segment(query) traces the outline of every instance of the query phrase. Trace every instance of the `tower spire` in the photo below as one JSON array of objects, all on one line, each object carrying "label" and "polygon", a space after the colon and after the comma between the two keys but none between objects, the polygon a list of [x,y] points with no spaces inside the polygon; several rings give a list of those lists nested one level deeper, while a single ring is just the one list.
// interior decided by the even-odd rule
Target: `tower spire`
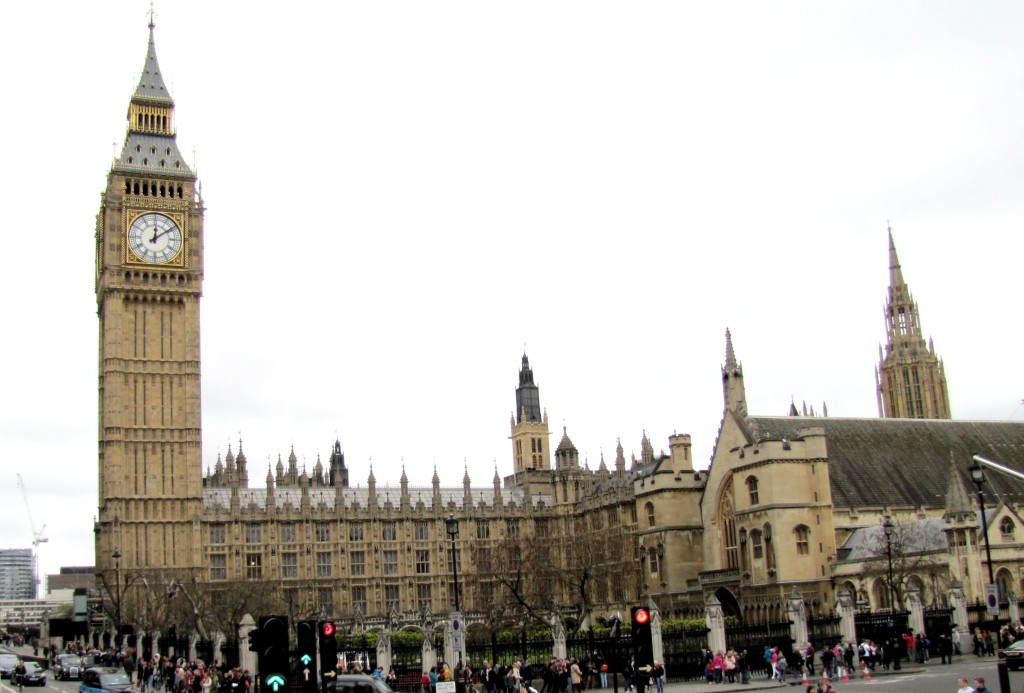
[{"label": "tower spire", "polygon": [[745,391],[743,377],[742,366],[736,358],[730,331],[727,327],[726,332],[726,358],[722,370],[724,401],[726,410],[735,411],[741,414],[746,414]]},{"label": "tower spire", "polygon": [[888,227],[889,283],[885,314],[887,340],[875,375],[879,415],[886,418],[920,418],[943,419],[951,418],[945,375],[941,359],[935,353],[930,339],[926,342],[921,327],[918,307],[902,274],[890,223]]}]

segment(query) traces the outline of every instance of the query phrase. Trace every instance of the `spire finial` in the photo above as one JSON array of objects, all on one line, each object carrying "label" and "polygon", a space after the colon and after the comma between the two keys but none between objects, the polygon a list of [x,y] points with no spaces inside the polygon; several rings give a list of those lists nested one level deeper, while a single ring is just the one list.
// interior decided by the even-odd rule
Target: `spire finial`
[{"label": "spire finial", "polygon": [[155,18],[156,14],[154,8],[154,0],[150,0],[149,20],[148,27],[151,32],[155,27]]},{"label": "spire finial", "polygon": [[726,370],[731,370],[737,368],[737,363],[734,349],[731,337],[731,332],[728,327],[726,330],[726,353],[725,366]]}]

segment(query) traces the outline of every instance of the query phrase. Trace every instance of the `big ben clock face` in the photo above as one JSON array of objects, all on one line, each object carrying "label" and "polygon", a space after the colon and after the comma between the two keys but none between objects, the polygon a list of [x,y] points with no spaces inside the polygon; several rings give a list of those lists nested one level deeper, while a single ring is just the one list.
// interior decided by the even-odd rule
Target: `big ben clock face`
[{"label": "big ben clock face", "polygon": [[144,262],[157,264],[169,262],[176,258],[183,246],[183,234],[178,225],[170,218],[162,214],[150,212],[141,215],[132,222],[128,232],[128,245],[133,254],[140,260]]}]

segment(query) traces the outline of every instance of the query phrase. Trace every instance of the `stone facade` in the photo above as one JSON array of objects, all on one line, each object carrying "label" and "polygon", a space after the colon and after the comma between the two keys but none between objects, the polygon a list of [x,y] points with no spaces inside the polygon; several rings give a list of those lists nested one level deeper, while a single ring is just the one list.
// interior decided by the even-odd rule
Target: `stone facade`
[{"label": "stone facade", "polygon": [[[919,324],[890,239],[891,294],[886,316],[888,342],[876,382],[882,414],[901,418],[855,419],[803,416],[761,417],[748,414],[743,369],[727,331],[723,381],[723,417],[709,470],[694,470],[690,435],[672,435],[666,453],[657,453],[645,433],[630,462],[619,442],[612,463],[589,469],[565,429],[555,449],[529,361],[524,354],[510,427],[511,456],[485,485],[440,479],[436,469],[430,487],[410,487],[404,471],[397,486],[379,486],[372,469],[350,470],[338,441],[326,466],[319,459],[311,472],[298,468],[295,452],[252,485],[242,442],[204,474],[200,454],[199,304],[203,274],[203,204],[195,175],[182,163],[174,140],[173,105],[159,74],[151,27],[145,70],[131,102],[126,147],[110,172],[97,221],[97,294],[100,322],[99,512],[96,527],[97,580],[109,593],[113,572],[125,575],[123,599],[140,603],[165,592],[212,604],[223,591],[243,585],[270,585],[266,609],[303,616],[324,615],[368,625],[403,616],[423,623],[453,608],[452,561],[459,567],[462,609],[470,619],[492,623],[523,617],[525,608],[586,622],[653,599],[665,617],[705,617],[711,604],[717,618],[732,615],[750,623],[782,621],[797,601],[812,615],[830,611],[836,603],[880,605],[877,531],[884,517],[932,537],[907,548],[903,583],[927,604],[943,601],[954,584],[970,601],[982,595],[982,555],[966,471],[970,451],[985,454],[1017,468],[1024,466],[1024,424],[950,421],[942,364],[920,340]],[[1001,501],[990,508],[995,569],[1006,592],[1021,591],[1024,484],[989,478]],[[887,409],[885,403],[907,401],[907,392],[886,389],[916,363],[925,386],[920,397],[910,391],[914,410]],[[180,248],[165,254],[163,236],[180,233]],[[459,526],[453,552],[446,521],[451,517]],[[353,489],[350,473],[367,482]]]}]

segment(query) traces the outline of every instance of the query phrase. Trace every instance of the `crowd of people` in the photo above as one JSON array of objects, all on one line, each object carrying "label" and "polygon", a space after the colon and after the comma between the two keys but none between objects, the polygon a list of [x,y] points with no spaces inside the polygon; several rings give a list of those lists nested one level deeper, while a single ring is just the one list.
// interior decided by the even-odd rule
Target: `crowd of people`
[{"label": "crowd of people", "polygon": [[[438,681],[455,681],[457,693],[465,693],[471,687],[479,686],[482,693],[580,693],[585,690],[609,688],[609,666],[599,654],[581,658],[552,658],[544,665],[533,665],[527,660],[517,660],[508,665],[494,664],[485,659],[480,667],[475,669],[458,661],[453,668],[443,662],[423,673],[421,680],[422,693],[436,693]],[[656,693],[664,693],[665,669],[661,662],[654,662],[653,666],[637,667],[634,661],[629,661],[623,670],[624,689],[627,693],[641,686],[653,688]],[[539,692],[534,686],[539,682]]]},{"label": "crowd of people", "polygon": [[77,641],[67,644],[62,652],[53,644],[50,649],[50,662],[56,662],[58,654],[70,654],[90,658],[99,665],[122,669],[133,684],[133,688],[141,693],[231,693],[246,693],[252,687],[253,679],[250,671],[225,666],[218,662],[208,665],[201,660],[152,655],[148,657],[140,655],[136,648],[100,650],[86,647]]}]

